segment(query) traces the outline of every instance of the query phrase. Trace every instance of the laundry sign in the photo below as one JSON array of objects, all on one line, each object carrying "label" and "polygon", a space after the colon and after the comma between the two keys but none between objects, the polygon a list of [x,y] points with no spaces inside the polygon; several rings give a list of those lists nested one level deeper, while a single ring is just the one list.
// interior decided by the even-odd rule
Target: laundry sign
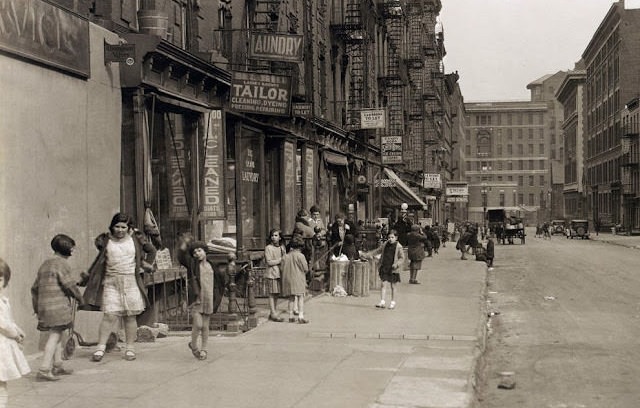
[{"label": "laundry sign", "polygon": [[263,32],[251,32],[249,39],[249,58],[280,61],[299,62],[303,60],[303,35],[271,33]]}]

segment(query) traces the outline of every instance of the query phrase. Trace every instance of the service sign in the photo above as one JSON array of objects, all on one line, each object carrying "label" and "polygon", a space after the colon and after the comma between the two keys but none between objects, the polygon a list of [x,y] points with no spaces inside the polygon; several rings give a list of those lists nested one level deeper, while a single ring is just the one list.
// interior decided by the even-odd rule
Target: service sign
[{"label": "service sign", "polygon": [[382,164],[402,164],[402,136],[381,136],[381,146]]},{"label": "service sign", "polygon": [[426,188],[434,188],[438,189],[442,187],[441,179],[440,174],[436,173],[437,174],[424,174],[423,181],[423,187]]},{"label": "service sign", "polygon": [[232,72],[231,101],[231,109],[246,112],[268,115],[289,116],[291,109],[291,77],[285,76],[244,72]]},{"label": "service sign", "polygon": [[312,103],[293,103],[292,106],[292,116],[299,117],[304,117],[308,118],[312,117],[312,110],[313,106]]},{"label": "service sign", "polygon": [[386,112],[384,109],[368,109],[361,111],[361,129],[378,129],[385,128],[385,124]]},{"label": "service sign", "polygon": [[301,62],[303,59],[303,35],[284,34],[261,32],[251,32],[249,38],[249,57],[257,59],[278,61]]},{"label": "service sign", "polygon": [[454,184],[450,182],[448,182],[446,188],[446,195],[449,196],[468,196],[469,192],[468,191],[468,184],[466,183],[459,183]]}]

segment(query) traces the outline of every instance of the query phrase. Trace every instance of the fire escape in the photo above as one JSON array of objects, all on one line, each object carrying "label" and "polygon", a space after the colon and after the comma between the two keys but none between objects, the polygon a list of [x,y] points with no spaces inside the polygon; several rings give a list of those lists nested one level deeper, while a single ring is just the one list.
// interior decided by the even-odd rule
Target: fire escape
[{"label": "fire escape", "polygon": [[639,177],[640,159],[640,147],[638,143],[638,136],[639,134],[637,122],[629,121],[622,128],[620,167],[620,174],[623,197],[625,228],[630,231],[639,225],[640,221],[634,213],[634,202],[639,193],[636,188],[636,184]]},{"label": "fire escape", "polygon": [[425,86],[425,62],[426,50],[433,38],[429,38],[426,28],[423,23],[423,10],[421,1],[410,1],[407,5],[408,45],[406,63],[408,71],[409,85],[408,107],[408,130],[403,155],[409,171],[424,171],[424,163],[425,151],[423,140],[425,133],[424,121],[425,105],[423,98]]},{"label": "fire escape", "polygon": [[342,41],[344,45],[343,60],[346,64],[348,87],[348,93],[345,106],[345,128],[350,131],[359,132],[361,125],[360,113],[362,109],[369,108],[373,106],[372,89],[373,84],[374,60],[375,56],[371,47],[375,33],[374,5],[372,1],[347,0],[344,10],[340,10],[341,15],[337,16],[331,26],[332,30]]},{"label": "fire escape", "polygon": [[[387,32],[388,52],[385,75],[379,78],[381,89],[384,93],[388,115],[387,137],[397,137],[397,140],[403,143],[404,129],[404,88],[407,82],[406,66],[402,63],[404,43],[405,13],[402,2],[397,1],[385,1],[382,6],[382,14]],[[395,158],[391,159],[383,157],[383,163],[394,164],[403,164],[402,157],[399,161]]]}]

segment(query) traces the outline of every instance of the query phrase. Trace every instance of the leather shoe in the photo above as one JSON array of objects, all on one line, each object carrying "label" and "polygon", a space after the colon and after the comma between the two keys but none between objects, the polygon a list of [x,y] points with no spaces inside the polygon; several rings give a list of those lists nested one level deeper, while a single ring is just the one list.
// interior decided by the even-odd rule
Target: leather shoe
[{"label": "leather shoe", "polygon": [[63,367],[58,367],[54,366],[51,371],[53,375],[57,376],[62,375],[70,375],[73,373],[73,369],[66,369]]},{"label": "leather shoe", "polygon": [[269,315],[268,320],[276,322],[283,322],[284,320],[285,319],[275,316]]}]

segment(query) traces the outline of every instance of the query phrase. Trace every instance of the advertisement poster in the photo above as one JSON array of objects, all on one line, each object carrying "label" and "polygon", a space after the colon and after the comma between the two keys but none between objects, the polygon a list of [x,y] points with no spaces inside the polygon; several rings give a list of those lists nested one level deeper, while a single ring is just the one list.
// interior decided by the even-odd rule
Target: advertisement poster
[{"label": "advertisement poster", "polygon": [[202,217],[210,219],[224,219],[225,214],[223,205],[224,177],[223,167],[224,163],[223,152],[223,123],[221,110],[212,110],[208,116],[209,119],[206,128],[207,133],[204,137],[203,143],[204,147],[204,158],[202,180],[203,185],[202,192]]}]

